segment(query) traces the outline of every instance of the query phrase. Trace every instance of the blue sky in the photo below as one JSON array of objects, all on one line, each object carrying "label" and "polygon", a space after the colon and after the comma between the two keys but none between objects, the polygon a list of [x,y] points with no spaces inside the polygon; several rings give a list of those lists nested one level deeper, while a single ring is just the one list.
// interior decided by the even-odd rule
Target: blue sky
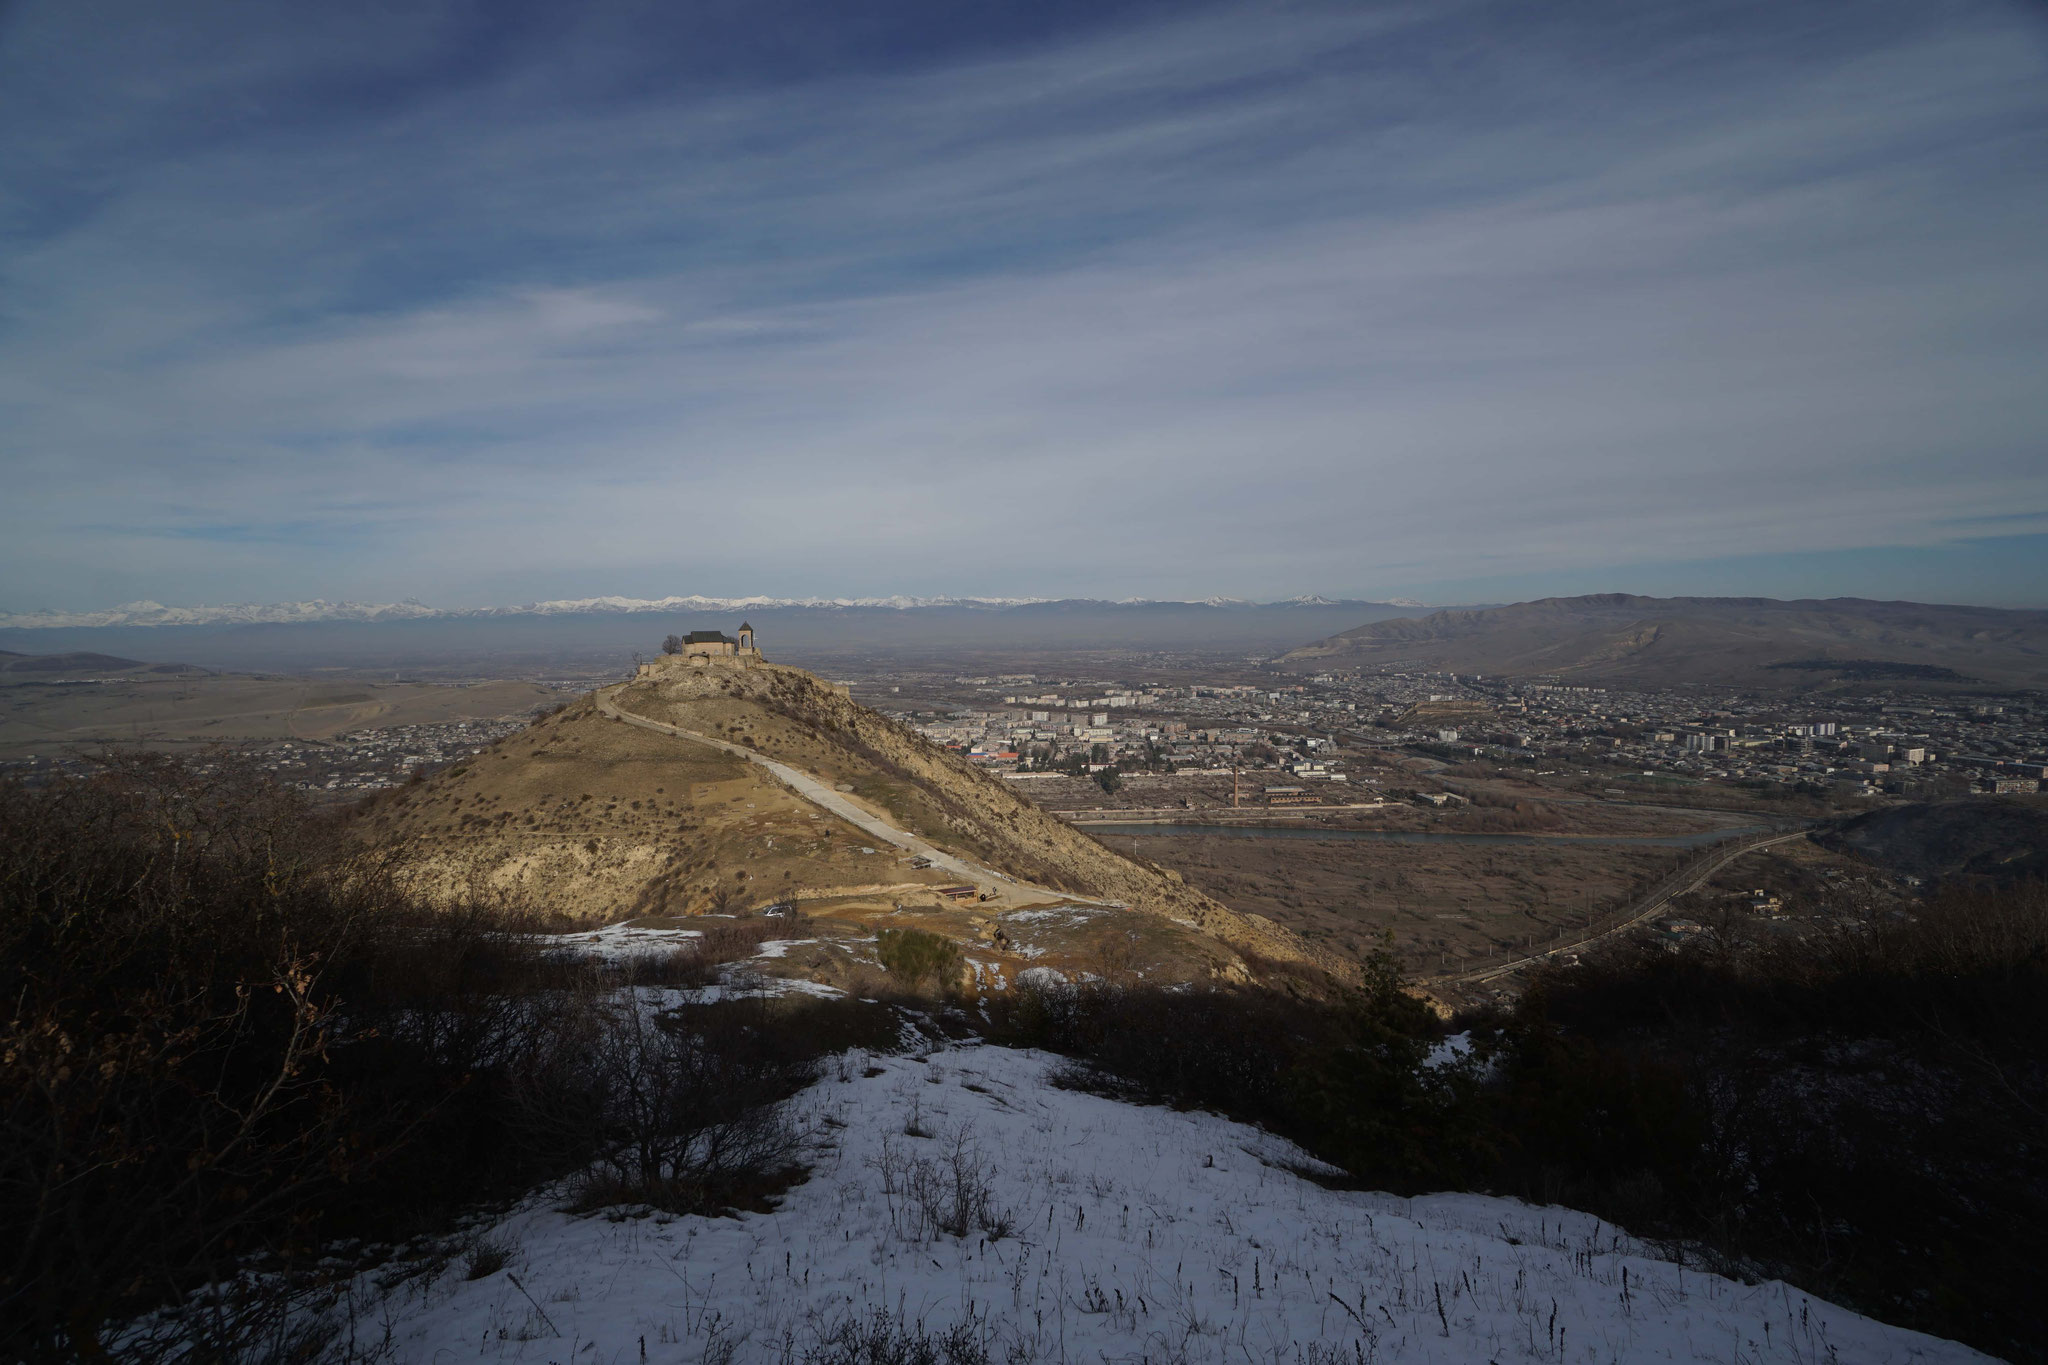
[{"label": "blue sky", "polygon": [[0,610],[337,597],[472,605],[597,594],[1402,595],[1449,602],[1599,590],[1859,595],[2048,606],[2048,25],[2036,7],[1999,3],[1025,5],[26,3],[0,10]]}]

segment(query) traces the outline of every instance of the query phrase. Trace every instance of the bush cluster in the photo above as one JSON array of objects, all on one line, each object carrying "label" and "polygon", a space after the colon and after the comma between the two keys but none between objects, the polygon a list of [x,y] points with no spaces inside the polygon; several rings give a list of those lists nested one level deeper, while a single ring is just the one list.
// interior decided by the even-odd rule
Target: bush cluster
[{"label": "bush cluster", "polygon": [[1424,1065],[1439,1032],[1430,1009],[1404,989],[1392,956],[1383,949],[1369,957],[1362,986],[1326,1001],[1251,988],[1154,989],[1101,982],[1030,987],[990,1001],[992,1040],[1055,1051],[1081,1064],[1065,1073],[1067,1082],[1133,1098],[1208,1109],[1269,1127],[1379,1188],[1412,1191],[1465,1183],[1478,1168],[1468,1136],[1475,1083],[1471,1069],[1437,1069]]},{"label": "bush cluster", "polygon": [[1495,1092],[1507,1188],[1580,1206],[1718,1254],[1732,1271],[1758,1265],[1872,1314],[2017,1359],[2043,1359],[2048,1317],[2030,1284],[2048,1253],[2048,892],[2038,885],[2009,892],[1956,892],[1902,913],[1882,911],[1795,939],[1711,943],[1678,955],[1626,942],[1574,969],[1547,973],[1510,1017],[1480,1022],[1500,1066]]},{"label": "bush cluster", "polygon": [[820,1340],[799,1354],[791,1343],[783,1351],[783,1365],[996,1365],[1028,1365],[1035,1358],[1027,1348],[1013,1345],[997,1353],[1000,1342],[984,1316],[972,1315],[942,1331],[926,1327],[922,1320],[908,1321],[900,1313],[893,1316],[878,1309],[865,1317],[848,1315],[820,1334]]},{"label": "bush cluster", "polygon": [[877,952],[882,965],[906,990],[916,991],[928,984],[946,987],[960,970],[961,958],[957,945],[951,940],[937,934],[913,928],[895,930],[880,930],[877,935]]},{"label": "bush cluster", "polygon": [[[278,1346],[298,1293],[336,1241],[394,1242],[448,1230],[460,1212],[574,1173],[582,1205],[621,1200],[689,1209],[760,1203],[801,1156],[779,1106],[830,1049],[893,1043],[897,1025],[887,1008],[830,1002],[739,1002],[655,1016],[636,1001],[641,984],[702,978],[708,963],[747,948],[743,931],[669,956],[608,965],[554,952],[534,925],[498,905],[419,906],[387,868],[347,857],[298,800],[232,760],[187,765],[145,754],[39,791],[0,784],[0,1145],[0,1357],[64,1360],[117,1348],[128,1358],[234,1358],[262,1338]],[[167,1306],[147,1332],[122,1325]],[[217,1286],[261,1283],[264,1291],[223,1294]]]}]

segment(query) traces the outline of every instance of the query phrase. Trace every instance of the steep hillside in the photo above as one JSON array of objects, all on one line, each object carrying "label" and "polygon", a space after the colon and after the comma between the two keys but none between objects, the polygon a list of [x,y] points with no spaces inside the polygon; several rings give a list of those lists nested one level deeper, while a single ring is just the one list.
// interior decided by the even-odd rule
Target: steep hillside
[{"label": "steep hillside", "polygon": [[[539,907],[587,919],[739,912],[794,901],[809,915],[867,929],[881,920],[936,929],[1022,971],[1050,950],[1087,970],[1083,942],[1024,945],[1026,925],[1039,928],[1075,901],[1090,944],[1113,932],[1142,941],[1139,956],[1172,973],[1242,974],[1242,955],[1350,969],[1262,917],[1236,913],[1187,886],[1173,873],[1119,856],[969,765],[795,669],[764,665],[750,669],[666,670],[578,701],[475,759],[382,798],[356,817],[357,834],[370,848],[402,850],[425,882],[446,892],[474,884],[520,895]],[[989,872],[972,880],[977,894],[956,901],[940,891],[963,883],[958,868],[914,866],[911,853],[804,797],[746,756],[607,716],[608,707],[627,719],[675,727],[788,764],[894,829]]]},{"label": "steep hillside", "polygon": [[1700,682],[1763,688],[1906,682],[1916,685],[2048,685],[2048,612],[1844,599],[1785,601],[1761,598],[1659,598],[1606,594],[1542,600],[1480,610],[1446,610],[1419,619],[1372,622],[1293,650],[1282,661],[1304,667],[1406,663],[1455,671],[1511,675],[1550,675],[1648,685]]},{"label": "steep hillside", "polygon": [[1300,951],[1292,936],[1256,917],[1240,916],[1191,889],[1175,873],[1132,861],[1042,810],[1004,783],[823,684],[807,671],[770,665],[743,671],[676,672],[660,681],[634,685],[619,698],[620,707],[660,720],[737,739],[756,751],[824,777],[932,842],[1022,880],[1080,895],[1126,902],[1136,909],[1194,923],[1203,931],[1258,952],[1289,958]]},{"label": "steep hillside", "polygon": [[1954,801],[1915,803],[1870,811],[1814,836],[1823,846],[1860,855],[1883,867],[1933,883],[1972,883],[2006,885],[2048,877],[2048,807],[2032,799],[1987,798]]},{"label": "steep hillside", "polygon": [[854,831],[819,818],[750,764],[712,749],[657,746],[650,736],[602,717],[587,697],[543,719],[473,759],[380,797],[356,817],[357,836],[380,849],[400,850],[430,885],[449,892],[475,884],[526,898],[537,907],[579,918],[722,910],[779,898],[797,885],[799,869],[835,883],[898,881],[895,870],[871,863],[863,870]]}]

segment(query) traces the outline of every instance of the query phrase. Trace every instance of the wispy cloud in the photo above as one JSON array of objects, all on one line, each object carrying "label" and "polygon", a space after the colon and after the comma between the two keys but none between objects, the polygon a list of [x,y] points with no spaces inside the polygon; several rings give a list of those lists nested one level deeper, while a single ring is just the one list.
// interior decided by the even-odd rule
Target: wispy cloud
[{"label": "wispy cloud", "polygon": [[1534,12],[1490,5],[1223,9],[900,44],[825,24],[817,49],[792,53],[736,33],[646,32],[603,8],[568,28],[426,9],[400,22],[243,31],[236,16],[194,19],[169,57],[67,29],[75,9],[26,6],[0,32],[0,102],[15,136],[0,171],[24,190],[0,262],[0,454],[12,492],[0,517],[4,606],[348,594],[481,601],[595,592],[1389,592],[1465,579],[1528,581],[1653,561],[1939,544],[2048,497],[2048,245],[2048,55],[2022,13],[1996,6],[1791,13],[1694,5]]}]

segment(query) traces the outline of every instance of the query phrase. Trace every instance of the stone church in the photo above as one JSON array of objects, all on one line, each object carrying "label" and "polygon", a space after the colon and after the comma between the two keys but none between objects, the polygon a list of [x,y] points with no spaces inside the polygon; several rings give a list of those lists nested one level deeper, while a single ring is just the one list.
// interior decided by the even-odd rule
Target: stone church
[{"label": "stone church", "polygon": [[697,630],[680,637],[672,637],[665,643],[663,656],[642,666],[641,675],[678,665],[691,668],[724,667],[750,667],[762,661],[751,624],[742,622],[736,638],[715,630]]}]

